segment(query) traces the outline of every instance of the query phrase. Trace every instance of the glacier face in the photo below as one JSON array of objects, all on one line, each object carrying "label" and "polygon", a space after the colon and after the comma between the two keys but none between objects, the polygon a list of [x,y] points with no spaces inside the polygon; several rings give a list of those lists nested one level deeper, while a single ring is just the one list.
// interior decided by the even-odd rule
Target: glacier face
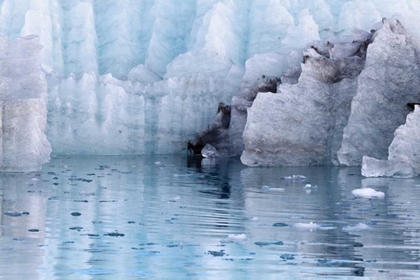
[{"label": "glacier face", "polygon": [[363,156],[368,156],[380,159],[386,159],[388,155],[388,148],[394,137],[394,131],[405,122],[406,117],[410,110],[407,103],[420,101],[420,42],[411,36],[399,22],[390,23],[386,22],[369,48],[368,56],[365,68],[358,79],[357,93],[352,102],[352,113],[349,119],[349,123],[344,131],[342,146],[338,154],[341,163],[348,165],[360,165]]},{"label": "glacier face", "polygon": [[[351,166],[360,165],[364,156],[385,159],[388,154],[388,148],[394,137],[394,131],[404,123],[409,110],[408,103],[415,102],[420,98],[420,74],[419,70],[420,60],[420,43],[403,26],[399,20],[395,19],[390,20],[384,19],[382,27],[377,31],[372,31],[372,35],[358,32],[351,43],[339,44],[328,43],[327,46],[314,46],[305,53],[305,61],[302,67],[302,72],[297,83],[293,85],[288,84],[280,85],[278,94],[259,93],[252,107],[248,111],[248,120],[244,131],[245,149],[241,158],[244,164],[252,166],[299,165],[318,165],[339,164]],[[363,165],[376,164],[365,157]]]},{"label": "glacier face", "polygon": [[353,44],[335,44],[329,43],[324,46],[314,46],[305,53],[305,62],[302,66],[302,72],[296,84],[281,84],[278,88],[279,93],[259,93],[252,106],[248,111],[248,119],[243,136],[245,143],[245,149],[241,157],[243,163],[250,166],[265,166],[288,165],[298,166],[311,165],[328,165],[332,163],[338,163],[336,154],[340,146],[344,128],[350,115],[350,106],[357,89],[357,78],[364,66],[367,45],[371,39],[371,33],[354,34]]},{"label": "glacier face", "polygon": [[[114,154],[179,153],[185,151],[187,141],[212,122],[218,102],[232,103],[231,125],[228,133],[232,155],[239,155],[245,147],[242,136],[247,120],[247,112],[258,93],[254,91],[260,83],[282,76],[284,80],[295,81],[299,76],[303,50],[315,41],[334,40],[339,34],[347,42],[353,39],[351,31],[356,28],[368,31],[384,17],[390,17],[396,13],[406,20],[402,23],[415,36],[420,37],[415,21],[420,9],[418,1],[406,0],[178,0],[171,1],[159,0],[0,0],[0,35],[12,42],[18,37],[37,35],[42,46],[40,63],[47,81],[46,99],[48,112],[40,111],[47,120],[45,132],[54,153],[73,155],[95,154],[100,155]],[[328,156],[317,156],[312,162],[321,163],[338,160],[329,150],[337,151],[341,134],[327,133],[316,141],[331,143],[334,148],[316,152],[320,154],[326,152]],[[338,85],[326,86],[325,91],[354,92],[355,82],[343,81]],[[348,108],[349,98],[346,94],[328,109],[335,110],[341,101]],[[345,116],[332,125],[340,130],[347,124]],[[325,118],[331,113],[319,112],[318,117]]]},{"label": "glacier face", "polygon": [[0,125],[1,129],[0,134],[0,170],[9,172],[30,171],[36,170],[41,168],[42,164],[48,161],[51,151],[51,147],[49,142],[46,137],[45,132],[47,121],[47,84],[45,76],[40,67],[40,55],[41,45],[39,45],[39,38],[35,36],[29,36],[18,39],[10,43],[6,37],[0,37],[0,104],[1,112]]}]

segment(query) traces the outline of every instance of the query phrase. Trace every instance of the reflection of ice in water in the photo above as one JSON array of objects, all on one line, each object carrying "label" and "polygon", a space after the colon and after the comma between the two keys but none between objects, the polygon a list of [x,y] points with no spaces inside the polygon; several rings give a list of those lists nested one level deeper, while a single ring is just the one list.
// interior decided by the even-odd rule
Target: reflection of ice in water
[{"label": "reflection of ice in water", "polygon": [[[10,258],[23,265],[22,260],[31,260],[27,271],[40,271],[40,279],[61,278],[77,275],[77,279],[93,279],[95,274],[121,275],[125,277],[162,278],[184,278],[188,275],[199,279],[242,278],[305,278],[307,272],[312,275],[368,275],[376,279],[386,262],[391,274],[400,271],[419,274],[411,265],[403,265],[419,255],[415,253],[419,236],[415,234],[419,224],[416,196],[419,192],[415,181],[365,181],[353,169],[323,168],[301,168],[251,169],[243,167],[238,161],[217,159],[211,165],[182,157],[161,156],[150,158],[95,157],[91,158],[56,158],[38,174],[21,174],[4,178],[1,198],[3,211],[0,241],[3,249],[11,248]],[[356,188],[370,188],[387,193],[386,199],[357,199],[350,192]],[[289,182],[279,179],[290,174],[306,174],[306,181]],[[25,251],[16,249],[24,245],[33,254],[36,258],[23,258]],[[6,216],[6,211],[29,212],[29,215]],[[263,192],[261,186],[284,190]],[[410,189],[411,194],[406,194],[396,187]],[[28,228],[39,228],[39,232],[28,232]],[[305,195],[305,189],[313,190],[310,196]],[[293,266],[278,266],[284,263],[293,263]],[[23,241],[12,241],[15,237]],[[21,276],[20,270],[14,270]]]}]

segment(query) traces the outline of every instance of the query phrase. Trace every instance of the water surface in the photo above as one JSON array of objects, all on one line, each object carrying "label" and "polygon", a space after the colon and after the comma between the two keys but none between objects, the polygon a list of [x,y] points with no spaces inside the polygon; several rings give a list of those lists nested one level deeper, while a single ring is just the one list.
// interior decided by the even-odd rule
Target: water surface
[{"label": "water surface", "polygon": [[[367,179],[362,177],[358,168],[310,167],[294,168],[247,168],[237,160],[208,161],[180,156],[157,156],[149,157],[56,157],[39,172],[24,174],[0,174],[0,279],[308,279],[348,279],[364,277],[368,279],[419,279],[420,235],[420,179]],[[368,186],[386,194],[384,199],[359,198],[352,195],[352,190]],[[292,181],[280,179],[295,174],[304,175],[308,179]]]}]

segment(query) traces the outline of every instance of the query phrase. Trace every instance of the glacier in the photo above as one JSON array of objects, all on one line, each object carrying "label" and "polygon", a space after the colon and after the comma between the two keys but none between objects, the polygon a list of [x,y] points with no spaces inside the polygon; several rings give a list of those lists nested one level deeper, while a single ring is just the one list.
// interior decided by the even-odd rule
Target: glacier
[{"label": "glacier", "polygon": [[[1,102],[26,103],[25,114],[10,105],[11,115],[2,115],[2,125],[16,114],[14,136],[2,135],[1,170],[26,171],[38,169],[51,155],[114,155],[187,153],[188,141],[193,139],[206,128],[222,127],[217,143],[209,143],[223,156],[242,156],[242,162],[252,166],[333,164],[338,165],[361,165],[363,156],[386,160],[395,129],[404,124],[409,109],[403,103],[418,101],[418,44],[420,36],[417,20],[420,13],[420,2],[411,0],[219,0],[49,0],[0,0],[0,33],[2,48],[16,49],[16,57],[25,58],[31,49],[32,60],[23,64],[4,57],[0,77],[2,83]],[[31,81],[23,74],[29,70],[40,79],[32,82],[33,95],[22,98],[20,89],[3,87],[12,67],[16,73],[14,83],[22,85]],[[229,126],[217,124],[216,110],[220,102],[231,105]],[[374,111],[385,102],[391,107],[387,110]],[[374,121],[374,115],[386,120]],[[363,51],[354,57],[352,51]]]},{"label": "glacier", "polygon": [[14,172],[25,170],[37,170],[48,160],[51,152],[51,146],[45,134],[47,122],[47,83],[44,74],[39,66],[40,62],[39,52],[42,47],[39,43],[39,38],[35,36],[26,36],[10,43],[5,37],[0,38],[0,95],[1,115],[0,124],[1,128],[0,137],[0,167],[1,171]]},{"label": "glacier", "polygon": [[301,165],[341,165],[354,166],[361,165],[363,156],[384,159],[388,156],[388,149],[394,137],[394,131],[403,124],[410,109],[406,104],[418,101],[420,94],[420,48],[419,41],[412,36],[398,19],[383,19],[383,26],[370,32],[354,32],[351,43],[333,43],[329,41],[327,45],[313,46],[305,53],[305,61],[302,65],[302,72],[296,84],[282,84],[278,86],[279,94],[259,93],[248,113],[248,119],[243,136],[245,141],[245,149],[241,158],[243,163],[250,166]]}]

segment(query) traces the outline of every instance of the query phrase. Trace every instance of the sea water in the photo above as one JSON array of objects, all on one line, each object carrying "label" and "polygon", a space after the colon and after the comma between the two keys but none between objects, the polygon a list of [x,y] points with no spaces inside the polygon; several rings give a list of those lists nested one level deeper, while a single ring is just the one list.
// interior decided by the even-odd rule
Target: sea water
[{"label": "sea water", "polygon": [[[41,171],[33,173],[9,173],[0,175],[0,279],[307,279],[349,279],[363,277],[370,279],[420,279],[420,179],[366,179],[361,176],[359,168],[312,167],[264,168],[247,168],[236,159],[205,159],[182,156],[150,156],[146,157],[58,157],[45,164]],[[356,197],[351,191],[361,188],[370,188],[384,193],[384,197]]]}]

